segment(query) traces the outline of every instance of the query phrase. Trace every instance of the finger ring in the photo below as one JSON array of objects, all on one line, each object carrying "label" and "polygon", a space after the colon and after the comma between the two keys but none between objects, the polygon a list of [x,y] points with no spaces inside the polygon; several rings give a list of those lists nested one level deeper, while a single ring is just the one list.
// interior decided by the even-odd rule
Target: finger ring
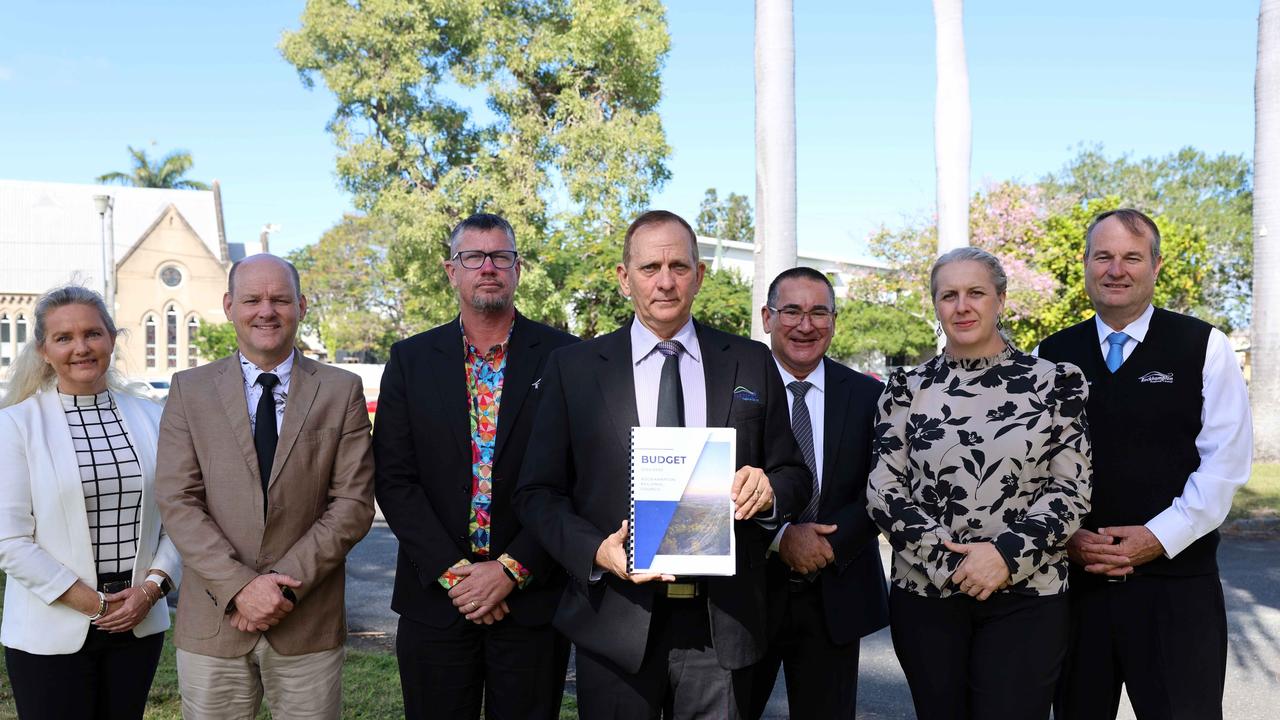
[{"label": "finger ring", "polygon": [[470,606],[473,611],[477,606],[477,605],[476,601],[471,601]]}]

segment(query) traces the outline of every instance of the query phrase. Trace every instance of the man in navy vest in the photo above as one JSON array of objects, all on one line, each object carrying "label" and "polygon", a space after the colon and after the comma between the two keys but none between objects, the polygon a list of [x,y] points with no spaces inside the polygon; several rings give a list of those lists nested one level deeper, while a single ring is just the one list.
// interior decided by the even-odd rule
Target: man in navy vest
[{"label": "man in navy vest", "polygon": [[1137,210],[1122,209],[1100,214],[1086,231],[1085,286],[1097,316],[1048,337],[1039,347],[1041,357],[1080,366],[1091,384],[1087,412],[1092,437],[1094,474],[1092,511],[1067,545],[1071,560],[1072,636],[1054,714],[1060,720],[1115,718],[1123,685],[1139,720],[1221,718],[1226,659],[1227,626],[1216,558],[1219,526],[1228,513],[1234,493],[1250,476],[1252,434],[1246,386],[1225,334],[1198,319],[1153,307],[1152,300],[1161,265],[1159,229],[1151,219]]}]

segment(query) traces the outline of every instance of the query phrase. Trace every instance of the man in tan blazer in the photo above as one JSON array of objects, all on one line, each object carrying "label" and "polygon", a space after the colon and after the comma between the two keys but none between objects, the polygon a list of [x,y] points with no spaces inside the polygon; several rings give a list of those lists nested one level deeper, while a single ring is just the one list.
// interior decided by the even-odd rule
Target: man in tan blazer
[{"label": "man in tan blazer", "polygon": [[369,530],[373,514],[370,428],[361,383],[355,375],[305,358],[293,349],[298,325],[307,310],[295,267],[280,258],[263,254],[244,259],[232,267],[223,309],[237,332],[238,353],[175,375],[160,427],[156,487],[164,524],[183,558],[185,572],[174,634],[184,718],[253,718],[265,692],[273,717],[339,718],[341,710],[341,673],[345,635],[345,555]]}]

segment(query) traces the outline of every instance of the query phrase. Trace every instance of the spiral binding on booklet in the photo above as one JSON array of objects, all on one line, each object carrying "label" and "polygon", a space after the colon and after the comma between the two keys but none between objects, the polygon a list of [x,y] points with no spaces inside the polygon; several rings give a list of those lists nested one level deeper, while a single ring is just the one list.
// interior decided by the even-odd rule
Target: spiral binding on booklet
[{"label": "spiral binding on booklet", "polygon": [[632,427],[630,434],[631,441],[629,451],[630,478],[629,487],[628,543],[627,554],[627,568],[629,573],[635,573],[635,556],[636,514],[635,510],[636,504],[635,499],[636,455],[635,451],[636,437],[636,428]]}]

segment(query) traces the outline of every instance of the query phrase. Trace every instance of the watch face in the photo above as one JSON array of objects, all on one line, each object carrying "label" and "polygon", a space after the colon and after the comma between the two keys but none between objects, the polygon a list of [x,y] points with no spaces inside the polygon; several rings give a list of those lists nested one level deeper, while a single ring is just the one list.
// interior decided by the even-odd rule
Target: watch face
[{"label": "watch face", "polygon": [[160,280],[168,287],[176,287],[182,282],[182,273],[177,267],[170,265],[162,269],[160,273]]}]

